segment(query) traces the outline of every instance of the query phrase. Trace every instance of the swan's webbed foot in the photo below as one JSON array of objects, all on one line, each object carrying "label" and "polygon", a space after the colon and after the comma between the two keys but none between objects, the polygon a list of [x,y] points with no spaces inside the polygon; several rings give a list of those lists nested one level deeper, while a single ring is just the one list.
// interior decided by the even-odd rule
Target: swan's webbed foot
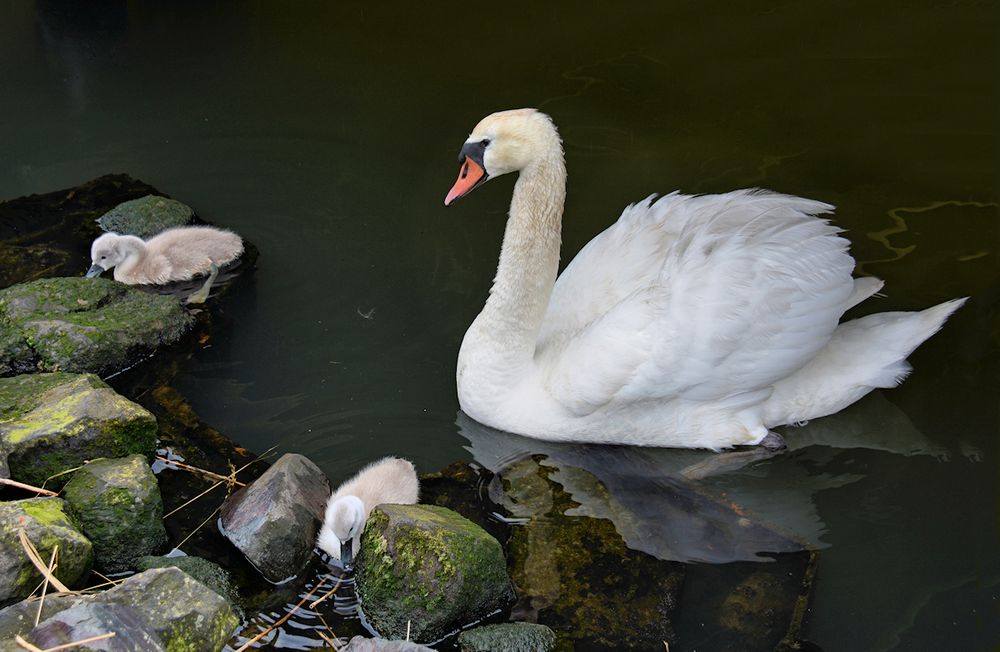
[{"label": "swan's webbed foot", "polygon": [[201,288],[189,296],[184,302],[188,304],[202,304],[207,300],[211,288],[219,273],[219,268],[212,262],[210,270],[210,274]]},{"label": "swan's webbed foot", "polygon": [[769,431],[760,442],[758,445],[775,452],[784,450],[787,446],[782,436],[772,431]]},{"label": "swan's webbed foot", "polygon": [[680,475],[689,480],[703,480],[707,478],[737,471],[758,462],[777,456],[781,451],[759,446],[755,446],[745,450],[722,452],[712,455],[701,461],[686,467],[680,471]]}]

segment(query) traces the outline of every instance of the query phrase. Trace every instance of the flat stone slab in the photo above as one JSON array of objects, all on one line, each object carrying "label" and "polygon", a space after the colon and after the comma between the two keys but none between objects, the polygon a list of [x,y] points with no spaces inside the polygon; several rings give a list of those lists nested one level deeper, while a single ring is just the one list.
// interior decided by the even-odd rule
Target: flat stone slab
[{"label": "flat stone slab", "polygon": [[11,375],[27,369],[46,371],[90,372],[106,375],[125,369],[148,356],[158,348],[178,341],[193,325],[194,319],[176,297],[147,293],[108,279],[72,277],[42,279],[13,286],[0,291],[0,375]]},{"label": "flat stone slab", "polygon": [[[45,374],[30,374],[0,379],[0,449],[6,450],[11,477],[38,486],[49,477],[81,465],[86,460],[104,457],[116,457],[139,453],[151,457],[155,449],[157,428],[155,419],[149,411],[119,395],[96,376],[88,374],[49,373]],[[70,478],[64,476],[49,485],[60,486]]]},{"label": "flat stone slab", "polygon": [[302,455],[287,453],[255,481],[230,496],[223,505],[218,528],[270,582],[281,583],[295,577],[310,561],[316,538],[331,491],[328,479],[318,467]]}]

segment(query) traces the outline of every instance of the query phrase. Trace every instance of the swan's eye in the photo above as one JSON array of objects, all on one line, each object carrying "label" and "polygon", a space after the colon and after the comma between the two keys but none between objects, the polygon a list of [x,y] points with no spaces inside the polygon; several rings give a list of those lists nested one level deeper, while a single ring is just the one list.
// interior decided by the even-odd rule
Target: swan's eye
[{"label": "swan's eye", "polygon": [[106,254],[105,256],[101,256],[101,260],[103,260],[107,258]]}]

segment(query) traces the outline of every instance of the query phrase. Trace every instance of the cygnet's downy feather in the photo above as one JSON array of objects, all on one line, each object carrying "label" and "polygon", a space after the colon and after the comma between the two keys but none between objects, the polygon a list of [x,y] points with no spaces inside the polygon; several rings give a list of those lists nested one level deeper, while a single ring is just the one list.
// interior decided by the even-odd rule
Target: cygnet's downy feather
[{"label": "cygnet's downy feather", "polygon": [[362,532],[372,509],[379,504],[415,504],[419,498],[419,483],[414,465],[406,460],[394,457],[387,457],[370,464],[344,483],[333,492],[328,502],[323,523],[317,542],[319,548],[336,559],[344,560],[341,551],[342,543],[352,541],[352,549],[346,560],[352,559],[359,549]]},{"label": "cygnet's downy feather", "polygon": [[145,241],[135,236],[107,233],[94,240],[91,249],[92,266],[86,276],[97,276],[113,267],[115,280],[128,284],[161,284],[187,280],[210,273],[213,265],[220,268],[238,258],[245,249],[240,236],[229,231],[205,226],[189,226],[169,229]]}]

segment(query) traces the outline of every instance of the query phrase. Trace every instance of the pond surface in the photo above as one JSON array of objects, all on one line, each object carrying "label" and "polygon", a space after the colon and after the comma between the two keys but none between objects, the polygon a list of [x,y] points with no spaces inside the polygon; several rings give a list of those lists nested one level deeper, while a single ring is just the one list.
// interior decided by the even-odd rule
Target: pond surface
[{"label": "pond surface", "polygon": [[[990,3],[804,3],[649,2],[623,7],[601,3],[436,3],[92,2],[69,14],[59,2],[7,0],[0,7],[0,198],[56,190],[110,172],[127,172],[192,205],[203,218],[238,231],[262,251],[254,280],[226,300],[227,329],[194,357],[177,385],[206,421],[253,451],[277,445],[315,459],[335,482],[381,454],[402,454],[426,471],[475,456],[483,464],[523,451],[559,454],[527,439],[495,437],[460,418],[454,384],[455,359],[464,330],[480,309],[494,272],[512,180],[498,180],[448,210],[441,203],[457,172],[456,153],[477,120],[494,110],[534,105],[552,114],[564,137],[569,175],[563,261],[616,218],[625,205],[657,191],[715,192],[756,185],[834,203],[863,271],[886,279],[885,296],[863,310],[919,309],[955,296],[973,297],[942,331],[910,358],[916,370],[900,389],[873,394],[844,413],[786,432],[790,453],[711,480],[710,487],[771,522],[823,548],[805,636],[827,650],[993,649],[1000,641],[1000,538],[998,534],[998,191],[997,15]],[[646,476],[673,471],[685,455],[671,451],[640,451]]]}]

